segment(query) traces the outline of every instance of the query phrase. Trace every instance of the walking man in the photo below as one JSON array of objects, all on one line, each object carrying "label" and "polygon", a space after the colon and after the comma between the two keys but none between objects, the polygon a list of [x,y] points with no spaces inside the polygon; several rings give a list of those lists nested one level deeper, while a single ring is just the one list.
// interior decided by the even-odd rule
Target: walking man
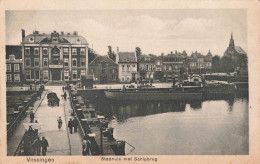
[{"label": "walking man", "polygon": [[33,123],[34,121],[34,117],[35,117],[33,112],[31,110],[30,117],[30,123]]},{"label": "walking man", "polygon": [[64,96],[64,100],[66,100],[67,95],[65,90]]},{"label": "walking man", "polygon": [[71,118],[70,121],[68,123],[68,127],[71,134],[72,134],[72,129],[74,125],[73,126],[73,122]]},{"label": "walking man", "polygon": [[42,137],[42,145],[41,143],[42,151],[42,155],[45,156],[46,156],[47,148],[48,146],[49,148],[48,141],[44,138],[46,137]]},{"label": "walking man", "polygon": [[75,132],[77,132],[77,128],[78,124],[76,117],[73,119],[74,131]]},{"label": "walking man", "polygon": [[58,120],[57,119],[58,123],[58,130],[59,128],[59,131],[62,126],[62,120],[60,116]]},{"label": "walking man", "polygon": [[37,137],[33,144],[34,148],[35,146],[36,151],[36,155],[39,156],[40,156],[41,150],[41,143],[42,143],[39,137]]},{"label": "walking man", "polygon": [[83,148],[82,152],[83,156],[90,155],[90,146],[91,142],[89,140],[89,138],[88,140],[85,136],[82,143],[82,148]]}]

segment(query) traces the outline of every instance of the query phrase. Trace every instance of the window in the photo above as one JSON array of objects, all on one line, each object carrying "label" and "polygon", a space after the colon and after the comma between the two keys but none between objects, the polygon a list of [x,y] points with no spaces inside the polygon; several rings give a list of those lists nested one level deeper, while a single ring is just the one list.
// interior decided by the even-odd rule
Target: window
[{"label": "window", "polygon": [[91,69],[91,73],[94,74],[95,73],[95,69]]},{"label": "window", "polygon": [[124,71],[124,65],[122,65],[122,71]]},{"label": "window", "polygon": [[136,65],[132,65],[133,69],[135,66]]},{"label": "window", "polygon": [[127,71],[131,70],[130,69],[130,65],[127,65]]},{"label": "window", "polygon": [[77,70],[73,70],[72,72],[72,76],[74,80],[77,79]]},{"label": "window", "polygon": [[26,78],[27,80],[31,79],[31,70],[26,70]]},{"label": "window", "polygon": [[26,58],[25,60],[25,64],[26,66],[30,66],[31,65],[30,62],[30,58]]},{"label": "window", "polygon": [[39,48],[34,48],[34,55],[39,55]]},{"label": "window", "polygon": [[69,71],[68,70],[64,70],[64,79],[67,80],[69,79]]},{"label": "window", "polygon": [[80,55],[85,55],[85,48],[80,48]]},{"label": "window", "polygon": [[77,58],[72,58],[72,66],[75,67],[77,66]]},{"label": "window", "polygon": [[11,74],[7,74],[6,77],[6,81],[8,82],[12,82],[12,79]]},{"label": "window", "polygon": [[25,49],[25,55],[30,55],[30,48],[28,47],[26,48]]},{"label": "window", "polygon": [[127,58],[126,61],[129,62],[130,60],[131,59]]},{"label": "window", "polygon": [[40,73],[38,69],[36,72],[35,70],[35,79],[39,79],[40,77]]},{"label": "window", "polygon": [[34,66],[39,66],[39,58],[34,58]]},{"label": "window", "polygon": [[85,66],[85,58],[80,58],[80,62],[81,66]]},{"label": "window", "polygon": [[43,55],[48,55],[48,48],[43,48]]},{"label": "window", "polygon": [[11,72],[11,64],[7,64],[6,66],[7,66],[6,70],[7,72]]},{"label": "window", "polygon": [[68,63],[69,65],[68,61],[69,59],[68,58],[64,58],[64,66],[68,67]]},{"label": "window", "polygon": [[48,58],[43,58],[43,66],[48,66]]},{"label": "window", "polygon": [[77,49],[76,48],[72,48],[72,55],[77,55]]},{"label": "window", "polygon": [[64,54],[67,55],[69,51],[69,49],[68,48],[64,48],[63,51]]},{"label": "window", "polygon": [[14,64],[14,70],[15,72],[19,72],[19,64]]},{"label": "window", "polygon": [[122,77],[122,81],[124,81],[124,77]]},{"label": "window", "polygon": [[43,77],[44,79],[48,79],[48,70],[44,70],[43,73]]},{"label": "window", "polygon": [[86,75],[86,71],[85,70],[81,70],[81,74],[80,72],[81,77]]},{"label": "window", "polygon": [[20,82],[20,74],[14,74],[14,82]]},{"label": "window", "polygon": [[29,42],[34,42],[34,37],[31,37],[29,40]]}]

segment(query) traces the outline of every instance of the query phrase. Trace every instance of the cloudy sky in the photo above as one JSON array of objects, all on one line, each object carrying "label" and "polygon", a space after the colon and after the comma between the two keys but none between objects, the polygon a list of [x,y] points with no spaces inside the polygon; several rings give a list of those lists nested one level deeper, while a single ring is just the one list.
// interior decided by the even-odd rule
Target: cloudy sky
[{"label": "cloudy sky", "polygon": [[240,46],[247,52],[247,19],[246,10],[230,9],[189,9],[175,10],[101,10],[67,11],[6,11],[6,44],[11,45],[16,45],[21,43],[21,29],[25,29],[26,35],[32,33],[33,30],[48,32],[52,30],[69,32],[78,31],[78,33],[86,38],[90,46],[100,55],[106,55],[108,50],[107,46],[111,45],[115,51],[118,45],[120,51],[134,51],[136,46],[139,46],[144,54],[152,53],[159,56],[162,52],[166,54],[172,51],[181,51],[185,50],[189,54],[193,51],[197,51],[206,54],[210,49],[212,53],[222,56],[229,42],[231,32],[233,32],[235,44]]}]

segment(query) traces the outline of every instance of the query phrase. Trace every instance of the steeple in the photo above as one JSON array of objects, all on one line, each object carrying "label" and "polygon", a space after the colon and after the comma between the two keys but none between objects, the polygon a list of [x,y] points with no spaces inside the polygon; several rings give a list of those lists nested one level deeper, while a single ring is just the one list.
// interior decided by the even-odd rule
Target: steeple
[{"label": "steeple", "polygon": [[233,33],[231,33],[231,37],[230,41],[229,46],[230,47],[234,48],[234,44]]}]

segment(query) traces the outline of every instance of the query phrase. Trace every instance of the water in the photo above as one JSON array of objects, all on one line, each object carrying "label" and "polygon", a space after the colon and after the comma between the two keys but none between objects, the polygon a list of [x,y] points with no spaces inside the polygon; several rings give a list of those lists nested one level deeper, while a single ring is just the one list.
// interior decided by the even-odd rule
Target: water
[{"label": "water", "polygon": [[248,98],[232,98],[227,100],[206,100],[199,102],[161,102],[157,101],[135,102],[126,102],[104,101],[98,104],[98,109],[103,111],[105,115],[111,118],[110,126],[114,127],[114,138],[127,141],[126,148],[126,154],[133,155],[218,155],[229,155],[248,154],[249,150],[248,131]]}]

